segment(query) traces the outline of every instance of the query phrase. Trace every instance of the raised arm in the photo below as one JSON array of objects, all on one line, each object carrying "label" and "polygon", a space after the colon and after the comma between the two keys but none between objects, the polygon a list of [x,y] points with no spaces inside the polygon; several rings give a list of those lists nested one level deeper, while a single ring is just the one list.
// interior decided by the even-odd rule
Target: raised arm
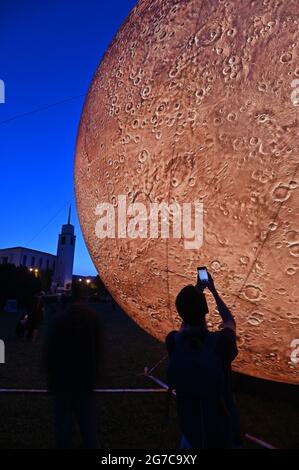
[{"label": "raised arm", "polygon": [[223,322],[223,327],[225,328],[229,328],[235,331],[236,329],[236,323],[229,308],[227,306],[219,294],[215,286],[212,276],[209,273],[209,281],[206,283],[197,284],[197,288],[203,291],[203,289],[207,287],[209,289],[213,296],[215,300],[218,310]]}]

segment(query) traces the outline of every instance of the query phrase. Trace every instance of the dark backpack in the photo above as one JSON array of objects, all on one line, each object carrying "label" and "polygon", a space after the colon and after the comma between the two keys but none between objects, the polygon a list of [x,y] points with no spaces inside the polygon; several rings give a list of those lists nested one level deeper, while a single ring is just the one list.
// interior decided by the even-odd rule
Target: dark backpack
[{"label": "dark backpack", "polygon": [[195,395],[199,398],[210,398],[213,396],[221,396],[225,385],[225,375],[220,354],[217,350],[218,335],[207,331],[203,333],[196,333],[189,331],[182,331],[175,334],[175,349],[170,356],[168,370],[168,380],[170,388],[175,389],[178,395]]}]

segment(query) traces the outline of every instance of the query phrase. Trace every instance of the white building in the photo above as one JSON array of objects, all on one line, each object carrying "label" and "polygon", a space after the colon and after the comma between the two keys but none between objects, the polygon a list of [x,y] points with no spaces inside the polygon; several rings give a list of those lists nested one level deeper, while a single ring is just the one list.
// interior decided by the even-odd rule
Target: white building
[{"label": "white building", "polygon": [[45,270],[51,270],[53,273],[52,290],[55,292],[60,291],[60,292],[71,289],[72,281],[75,246],[76,237],[74,234],[74,227],[70,222],[71,209],[69,209],[68,223],[62,226],[62,229],[58,239],[57,254],[56,256],[52,254],[36,250],[23,247],[15,247],[3,249],[0,249],[0,264],[13,264],[16,266],[23,266],[33,271],[37,272]]},{"label": "white building", "polygon": [[23,266],[29,269],[48,270],[54,271],[56,266],[56,256],[52,254],[36,250],[23,247],[13,247],[11,248],[0,249],[0,264],[13,264],[18,267],[19,266]]}]

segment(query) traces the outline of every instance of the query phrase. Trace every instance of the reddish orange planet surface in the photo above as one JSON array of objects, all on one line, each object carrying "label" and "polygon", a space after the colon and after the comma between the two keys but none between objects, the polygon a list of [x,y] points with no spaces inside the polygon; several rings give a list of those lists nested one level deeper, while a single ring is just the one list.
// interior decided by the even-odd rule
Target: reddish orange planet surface
[{"label": "reddish orange planet surface", "polygon": [[[180,326],[174,303],[176,295],[184,285],[196,282],[196,266],[207,265],[218,288],[237,320],[240,352],[233,369],[252,376],[299,384],[299,368],[294,341],[299,338],[298,286],[299,276],[299,225],[298,176],[299,110],[292,99],[292,82],[299,79],[299,13],[297,0],[245,0],[143,0],[138,3],[121,27],[96,72],[85,103],[78,135],[75,164],[75,191],[81,227],[92,259],[111,293],[128,314],[147,331],[161,341],[170,330]],[[143,202],[146,206],[154,202],[202,202],[204,210],[204,240],[201,248],[186,249],[183,238],[98,238],[96,231],[99,216],[96,209],[99,203],[110,203],[118,210],[118,195],[126,195],[128,202]],[[221,322],[210,297],[209,325],[214,329]]]}]

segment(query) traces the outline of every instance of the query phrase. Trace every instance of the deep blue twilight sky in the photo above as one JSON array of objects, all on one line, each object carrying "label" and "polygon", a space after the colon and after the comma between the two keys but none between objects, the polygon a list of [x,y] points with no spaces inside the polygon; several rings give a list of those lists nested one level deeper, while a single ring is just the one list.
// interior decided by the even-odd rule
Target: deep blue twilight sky
[{"label": "deep blue twilight sky", "polygon": [[[11,118],[54,103],[86,93],[93,75],[101,58],[118,29],[137,0],[51,0],[1,0],[0,9],[1,24],[0,31],[0,79],[4,80],[6,88],[6,104],[0,104],[0,156],[1,160],[0,211],[1,215],[0,236],[0,248],[15,246],[26,246],[56,254],[57,235],[62,223],[66,222],[69,202],[73,207],[73,217],[77,238],[74,273],[93,274],[95,270],[86,249],[75,212],[73,184],[73,162],[77,130],[84,99],[83,97],[20,118],[3,122]],[[48,224],[40,234],[41,229]]]}]

